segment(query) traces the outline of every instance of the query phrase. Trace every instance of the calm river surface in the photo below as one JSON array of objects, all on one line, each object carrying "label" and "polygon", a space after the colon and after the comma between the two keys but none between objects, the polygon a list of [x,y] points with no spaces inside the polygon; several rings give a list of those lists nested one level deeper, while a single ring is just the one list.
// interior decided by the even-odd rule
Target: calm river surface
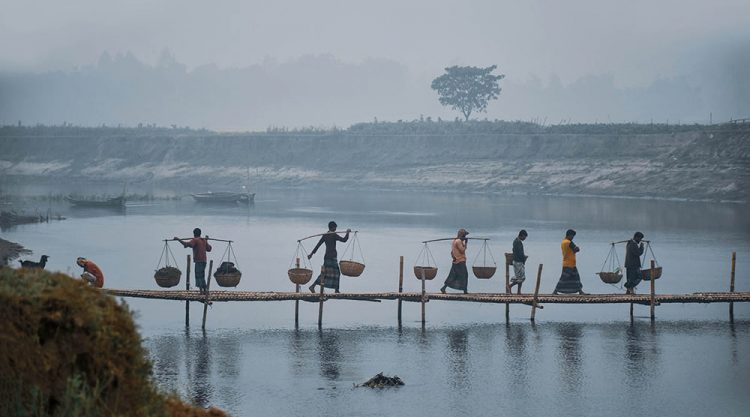
[{"label": "calm river surface", "polygon": [[[403,328],[397,326],[395,300],[378,303],[342,301],[326,302],[323,330],[317,330],[317,304],[302,302],[300,329],[294,329],[293,302],[259,303],[215,303],[209,310],[206,333],[200,332],[201,304],[191,305],[191,325],[186,328],[183,302],[128,299],[154,364],[154,375],[159,385],[203,406],[219,406],[234,415],[313,416],[487,416],[491,415],[672,416],[746,416],[750,406],[750,305],[735,304],[735,324],[729,324],[726,304],[657,306],[657,321],[650,323],[647,306],[636,306],[636,319],[630,323],[627,305],[548,305],[537,313],[537,324],[529,324],[529,306],[511,306],[511,322],[505,323],[503,305],[433,302],[427,305],[427,326],[421,329],[418,304],[405,303]],[[424,240],[452,236],[458,227],[466,227],[473,237],[487,237],[498,264],[520,228],[527,229],[528,276],[544,263],[541,292],[551,292],[559,276],[561,259],[559,244],[567,227],[578,230],[579,266],[585,290],[592,293],[620,292],[624,289],[602,283],[594,273],[600,271],[611,241],[628,239],[638,229],[653,241],[654,253],[665,274],[656,283],[657,293],[675,293],[728,290],[731,252],[737,251],[737,291],[750,291],[750,226],[746,206],[720,204],[590,198],[489,196],[382,191],[343,192],[266,189],[258,193],[254,207],[205,207],[185,200],[129,204],[125,213],[52,207],[67,216],[66,220],[2,230],[2,237],[51,257],[47,269],[78,274],[75,257],[91,257],[105,270],[107,288],[157,288],[153,278],[165,238],[190,236],[196,226],[212,237],[232,240],[243,277],[237,290],[288,291],[294,288],[286,276],[299,238],[324,231],[329,220],[358,231],[367,269],[360,278],[341,277],[343,292],[392,291],[398,288],[398,258],[405,256],[405,291],[418,291],[421,285],[410,272]],[[440,270],[427,291],[437,291],[450,267],[449,242],[437,242],[430,247]],[[401,377],[407,384],[399,389],[373,390],[353,387],[380,372]],[[498,292],[504,284],[500,272],[489,281],[470,277],[469,292]],[[183,271],[187,250],[170,244]],[[482,245],[471,240],[468,253],[470,266]],[[226,246],[217,242],[211,256],[218,265]],[[321,251],[313,259],[314,270],[323,262]],[[306,241],[308,251],[316,242]]]}]

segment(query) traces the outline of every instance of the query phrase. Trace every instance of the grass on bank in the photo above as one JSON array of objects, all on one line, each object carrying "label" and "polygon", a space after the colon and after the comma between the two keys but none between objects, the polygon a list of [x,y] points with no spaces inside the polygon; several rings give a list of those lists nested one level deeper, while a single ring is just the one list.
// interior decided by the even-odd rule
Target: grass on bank
[{"label": "grass on bank", "polygon": [[204,416],[219,417],[227,414],[215,408],[207,410],[186,404],[176,397],[159,392],[151,379],[152,369],[127,305],[66,275],[38,270],[18,270],[0,267],[0,382],[0,416],[63,416],[68,417],[87,416]]}]

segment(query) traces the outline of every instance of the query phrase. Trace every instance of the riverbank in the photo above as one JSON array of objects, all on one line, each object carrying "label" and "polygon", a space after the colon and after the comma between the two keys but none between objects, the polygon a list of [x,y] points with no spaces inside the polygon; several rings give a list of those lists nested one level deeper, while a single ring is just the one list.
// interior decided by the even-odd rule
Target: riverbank
[{"label": "riverbank", "polygon": [[19,256],[32,253],[32,251],[25,248],[21,245],[17,243],[11,242],[0,238],[0,267],[9,265],[8,264],[12,261],[18,258]]},{"label": "riverbank", "polygon": [[428,190],[543,195],[576,195],[747,202],[750,188],[750,126],[736,125],[709,126],[637,127],[586,125],[574,129],[530,127],[481,128],[481,122],[443,123],[452,129],[428,129],[430,122],[419,125],[361,127],[325,132],[282,132],[225,134],[205,131],[155,129],[71,128],[1,128],[0,135],[8,150],[0,162],[3,182],[66,181],[90,181],[138,184],[156,187],[239,188],[243,184],[277,186],[311,186],[405,190]]},{"label": "riverbank", "polygon": [[3,376],[0,386],[0,415],[96,416],[196,416],[217,417],[227,415],[214,407],[207,410],[186,404],[174,395],[167,395],[157,390],[151,379],[152,368],[127,305],[83,284],[80,280],[58,273],[51,273],[41,270],[18,270],[0,268],[0,309],[3,319],[0,325],[0,372]]}]

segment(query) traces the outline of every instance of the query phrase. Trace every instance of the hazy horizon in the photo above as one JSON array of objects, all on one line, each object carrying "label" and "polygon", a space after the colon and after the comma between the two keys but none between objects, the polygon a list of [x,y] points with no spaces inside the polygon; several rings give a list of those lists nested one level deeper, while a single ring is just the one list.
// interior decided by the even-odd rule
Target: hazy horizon
[{"label": "hazy horizon", "polygon": [[81,0],[70,3],[38,1],[11,1],[0,16],[0,122],[103,124],[174,124],[223,130],[261,130],[271,126],[345,126],[361,121],[411,119],[422,116],[452,120],[457,113],[440,106],[428,83],[450,65],[498,66],[497,73],[506,74],[499,99],[473,118],[586,122],[710,122],[750,116],[750,27],[746,24],[750,3],[734,0],[692,4],[676,1],[618,3],[589,1],[549,2],[444,1],[378,2],[263,2],[228,0],[214,4],[172,0],[157,2],[137,0],[123,4]]}]

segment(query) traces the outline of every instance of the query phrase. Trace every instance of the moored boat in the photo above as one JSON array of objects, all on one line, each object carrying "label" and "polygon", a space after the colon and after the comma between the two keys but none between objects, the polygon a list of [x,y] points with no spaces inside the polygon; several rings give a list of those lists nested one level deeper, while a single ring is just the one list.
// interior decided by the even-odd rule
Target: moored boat
[{"label": "moored boat", "polygon": [[196,202],[206,203],[229,204],[233,204],[240,203],[249,204],[254,202],[255,193],[218,192],[208,192],[204,193],[195,193],[191,195]]},{"label": "moored boat", "polygon": [[99,199],[101,198],[80,198],[72,196],[66,196],[65,200],[77,207],[107,208],[125,208],[125,197],[121,196],[109,198]]}]

